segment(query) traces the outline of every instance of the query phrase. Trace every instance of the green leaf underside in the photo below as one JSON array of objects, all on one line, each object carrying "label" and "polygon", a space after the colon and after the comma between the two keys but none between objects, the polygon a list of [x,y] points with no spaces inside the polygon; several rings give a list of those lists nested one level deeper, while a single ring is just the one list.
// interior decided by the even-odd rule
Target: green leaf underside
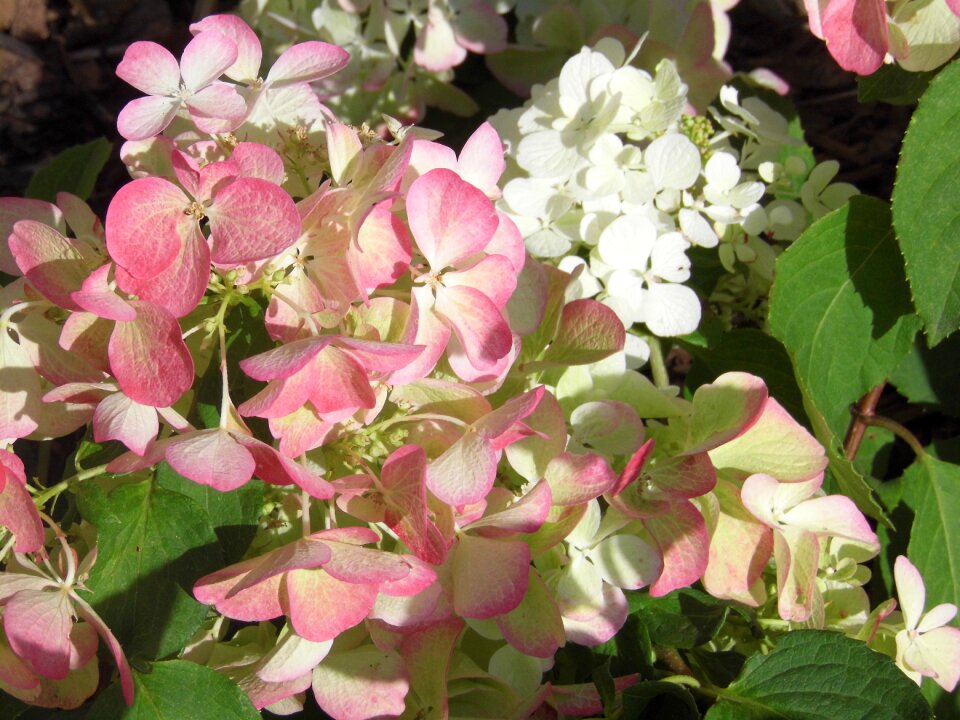
[{"label": "green leaf underside", "polygon": [[871,650],[863,643],[829,631],[800,630],[785,635],[769,655],[755,655],[747,661],[740,677],[720,694],[720,699],[705,716],[707,720],[862,720],[920,720],[934,717],[932,711],[915,684],[900,671],[890,658]]},{"label": "green leaf underside", "polygon": [[92,592],[91,602],[118,638],[130,657],[162,658],[181,650],[206,617],[207,608],[191,597],[192,584],[200,577],[223,566],[217,539],[206,512],[189,497],[157,486],[151,478],[145,481],[119,486],[107,495],[90,493],[85,504],[86,518],[97,526],[99,554],[87,585]]},{"label": "green leaf underside", "polygon": [[908,556],[922,574],[926,587],[926,605],[928,609],[940,603],[960,604],[960,510],[960,466],[942,461],[924,453],[904,474],[904,499],[915,512],[908,552]]},{"label": "green leaf underside", "polygon": [[117,683],[108,689],[94,704],[88,716],[92,720],[217,720],[259,720],[261,716],[238,685],[210,668],[181,660],[153,663],[148,672],[134,671],[135,691],[134,705],[127,707],[124,703]]},{"label": "green leaf underside", "polygon": [[102,137],[91,142],[74,146],[63,151],[53,158],[33,175],[25,191],[25,197],[55,202],[57,192],[69,192],[85,200],[91,195],[98,177],[113,151],[113,144]]},{"label": "green leaf underside", "polygon": [[956,100],[960,92],[960,62],[955,61],[941,70],[921,99],[904,139],[893,197],[893,219],[906,265],[906,272],[918,312],[925,324],[925,332],[932,347],[960,326],[960,196],[956,191],[960,184],[960,110]]}]

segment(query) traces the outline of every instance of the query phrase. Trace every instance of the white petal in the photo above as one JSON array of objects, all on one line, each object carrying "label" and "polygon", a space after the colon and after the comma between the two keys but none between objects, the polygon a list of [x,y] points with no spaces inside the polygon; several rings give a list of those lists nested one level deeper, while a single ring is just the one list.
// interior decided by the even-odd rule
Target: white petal
[{"label": "white petal", "polygon": [[647,149],[644,156],[647,168],[657,188],[686,189],[695,183],[700,173],[701,161],[699,150],[686,136],[678,133],[670,133],[654,140]]},{"label": "white petal", "polygon": [[652,222],[644,217],[620,216],[609,225],[601,234],[598,244],[598,248],[601,259],[607,264],[616,269],[633,269],[645,271],[657,237],[657,232]]},{"label": "white petal", "polygon": [[680,227],[684,235],[692,244],[701,247],[710,248],[714,247],[718,244],[719,240],[711,225],[696,211],[685,208],[679,211],[679,221]]},{"label": "white petal", "polygon": [[654,283],[645,293],[646,297],[643,304],[642,320],[654,334],[663,337],[681,336],[693,332],[698,326],[701,315],[700,301],[693,290],[683,285],[668,283]]},{"label": "white petal", "polygon": [[723,152],[716,152],[708,161],[704,170],[709,185],[714,189],[722,192],[731,190],[739,181],[741,173],[736,159],[733,155]]}]

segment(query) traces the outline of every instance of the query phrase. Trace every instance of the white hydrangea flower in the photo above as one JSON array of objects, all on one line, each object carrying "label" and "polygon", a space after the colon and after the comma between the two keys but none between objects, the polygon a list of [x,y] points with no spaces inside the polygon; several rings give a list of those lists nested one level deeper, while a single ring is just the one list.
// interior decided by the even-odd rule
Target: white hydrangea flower
[{"label": "white hydrangea flower", "polygon": [[656,335],[666,337],[688,334],[697,328],[701,314],[700,304],[695,291],[681,284],[690,277],[690,262],[685,253],[689,245],[680,233],[674,232],[659,235],[656,227],[647,217],[621,216],[612,222],[602,233],[592,259],[592,270],[605,281],[607,296],[603,301],[615,311],[627,327],[642,322]]}]

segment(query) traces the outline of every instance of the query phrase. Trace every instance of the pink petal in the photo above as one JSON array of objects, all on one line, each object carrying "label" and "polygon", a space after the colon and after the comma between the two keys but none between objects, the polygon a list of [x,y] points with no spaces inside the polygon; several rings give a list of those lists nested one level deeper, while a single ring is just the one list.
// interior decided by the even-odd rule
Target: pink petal
[{"label": "pink petal", "polygon": [[[403,179],[402,187],[407,188],[418,177],[433,169],[444,168],[458,173],[463,177],[462,173],[458,170],[457,156],[452,149],[438,142],[417,139],[414,143],[408,168]],[[479,185],[478,189],[484,190]]]},{"label": "pink petal", "polygon": [[210,84],[235,62],[238,56],[238,48],[233,40],[217,32],[210,31],[202,33],[191,40],[185,48],[181,57],[180,69],[185,87],[192,92],[196,92]]},{"label": "pink petal", "polygon": [[373,372],[390,372],[406,366],[419,356],[423,350],[421,346],[398,343],[385,343],[366,340],[347,338],[338,338],[335,342],[336,346],[344,351],[363,365],[366,370]]},{"label": "pink petal", "polygon": [[467,269],[444,273],[443,278],[443,285],[449,288],[461,286],[475,289],[491,300],[498,309],[502,309],[511,297],[516,287],[516,272],[508,259],[500,255],[487,255]]},{"label": "pink petal", "polygon": [[960,0],[946,0],[948,6],[951,11],[960,18]]},{"label": "pink petal", "polygon": [[497,184],[506,167],[503,144],[497,132],[489,122],[485,122],[477,128],[464,145],[459,156],[458,169],[461,177],[485,193],[488,197],[497,198],[501,194]]},{"label": "pink petal", "polygon": [[173,439],[167,447],[165,458],[174,470],[197,483],[210,486],[222,492],[233,490],[246,484],[253,475],[255,464],[253,457],[245,448],[234,440],[228,431],[217,429],[212,429],[186,435]]},{"label": "pink petal", "polygon": [[527,592],[518,606],[508,613],[495,618],[497,625],[507,641],[515,648],[526,655],[542,658],[553,658],[557,650],[565,644],[565,636],[562,616],[549,590],[535,570],[530,567]]},{"label": "pink petal", "polygon": [[225,598],[228,599],[271,578],[294,570],[315,569],[321,567],[331,559],[332,551],[328,544],[312,539],[302,538],[259,557],[253,568],[225,594]]},{"label": "pink petal", "polygon": [[[0,240],[4,240],[9,237],[15,223],[22,220],[34,220],[55,228],[62,233],[66,230],[62,211],[54,205],[48,202],[39,200],[10,197],[1,197],[0,202]],[[0,271],[13,276],[19,276],[20,272],[5,242],[0,242]]]},{"label": "pink petal", "polygon": [[261,144],[250,142],[240,142],[234,148],[229,159],[239,166],[242,176],[261,179],[279,186],[284,182],[285,172],[282,158],[273,149]]},{"label": "pink petal", "polygon": [[805,530],[792,528],[774,531],[774,555],[777,567],[778,593],[778,612],[781,618],[795,622],[804,622],[810,619],[813,612],[814,598],[820,553],[820,546],[816,535]]},{"label": "pink petal", "polygon": [[58,680],[64,679],[69,674],[71,650],[70,635],[73,625],[73,610],[68,594],[52,589],[23,589],[13,595],[4,606],[3,621],[5,633],[12,649],[21,658],[29,663],[37,673],[49,679]]},{"label": "pink petal", "polygon": [[287,378],[272,381],[261,391],[238,407],[238,412],[244,416],[253,416],[266,418],[271,420],[285,417],[300,410],[304,405],[310,391],[316,383],[316,377],[308,367]]},{"label": "pink petal", "polygon": [[736,486],[721,480],[714,491],[719,500],[719,506],[712,523],[708,515],[708,525],[712,525],[708,562],[702,581],[706,590],[716,598],[735,600],[754,607],[759,606],[767,597],[760,578],[773,551],[773,536],[769,528],[759,522],[742,506]]},{"label": "pink petal", "polygon": [[414,60],[416,64],[433,72],[442,72],[458,65],[464,61],[467,55],[467,50],[458,44],[453,29],[440,7],[431,7],[425,24],[417,35],[414,51]]},{"label": "pink petal", "polygon": [[[947,693],[952,693],[960,680],[960,629],[953,627],[940,627],[924,633],[914,644],[914,648],[920,649],[919,658],[913,653],[907,659],[910,665],[925,675],[933,678]],[[918,662],[922,658],[922,663]]]},{"label": "pink petal", "polygon": [[176,116],[180,108],[180,101],[175,98],[153,95],[129,101],[120,112],[117,119],[117,126],[119,134],[126,139],[131,141],[142,140],[158,135],[171,123]]},{"label": "pink petal", "polygon": [[[407,367],[397,371],[385,380],[393,385],[403,385],[425,377],[433,369],[449,343],[451,331],[447,324],[430,309],[432,304],[432,295],[429,287],[413,287],[412,296],[411,319],[415,319],[415,336],[412,343],[426,347],[424,351]],[[428,298],[431,302],[427,303]]]},{"label": "pink petal", "polygon": [[330,655],[313,671],[313,689],[318,704],[325,713],[339,720],[365,720],[398,717],[404,712],[405,699],[410,687],[402,659],[393,651],[382,651],[369,645],[358,648]]},{"label": "pink petal", "polygon": [[155,276],[145,279],[137,278],[118,265],[115,274],[118,287],[125,292],[162,307],[177,318],[184,317],[195,309],[206,291],[210,275],[210,254],[207,242],[195,221],[184,216],[179,231],[181,242],[179,251],[173,261]]},{"label": "pink petal", "polygon": [[399,536],[415,555],[426,562],[438,565],[443,563],[447,554],[447,541],[428,516],[426,492],[426,454],[419,445],[406,445],[392,452],[382,466],[381,481],[387,504],[385,522]]},{"label": "pink petal", "polygon": [[292,461],[270,446],[251,437],[237,433],[232,436],[251,453],[256,463],[255,475],[268,483],[279,485],[295,484],[315,498],[326,500],[334,495],[333,487],[328,482],[317,476],[306,468]]},{"label": "pink petal", "polygon": [[83,284],[81,289],[71,294],[72,300],[85,310],[105,319],[128,321],[135,319],[136,313],[126,300],[122,299],[110,288],[108,283],[110,270],[113,266],[109,263],[102,266],[89,275]]},{"label": "pink petal", "polygon": [[276,348],[245,359],[240,362],[241,369],[254,380],[266,381],[288,377],[306,367],[313,358],[336,338],[332,336],[312,337],[284,344]]},{"label": "pink petal", "polygon": [[500,531],[494,534],[478,533],[491,537],[506,534],[535,532],[544,524],[552,506],[552,496],[550,487],[548,483],[542,481],[537,484],[520,499],[505,509],[486,516],[464,527],[464,529],[477,530],[483,528]]},{"label": "pink petal", "polygon": [[[300,219],[292,198],[278,186],[270,182],[256,178],[239,178],[215,194],[213,202],[206,212],[211,222],[212,257],[215,263],[244,263],[273,256],[291,246],[300,234]],[[251,213],[249,208],[256,208],[256,212]]]},{"label": "pink petal", "polygon": [[501,211],[497,209],[498,225],[496,230],[485,250],[488,255],[499,255],[505,257],[510,263],[515,273],[519,273],[524,267],[526,263],[526,251],[523,237],[514,221]]},{"label": "pink petal", "polygon": [[233,619],[244,621],[258,621],[269,620],[283,615],[284,611],[281,606],[279,596],[284,577],[280,575],[273,576],[244,590],[227,597],[242,576],[261,562],[263,558],[256,558],[233,565],[201,578],[194,584],[193,595],[199,602],[215,606],[220,613]]},{"label": "pink petal", "polygon": [[340,47],[320,41],[309,41],[294,45],[282,53],[272,66],[264,83],[274,86],[304,82],[312,82],[328,76],[344,68],[349,61],[350,55]]},{"label": "pink petal", "polygon": [[376,585],[346,583],[332,577],[322,570],[312,570],[295,570],[286,575],[286,608],[294,630],[302,637],[317,642],[333,639],[344,631],[362,622],[372,608],[377,595]]},{"label": "pink petal", "polygon": [[[145,279],[155,276],[176,260],[182,242],[179,232],[184,212],[191,203],[184,193],[172,183],[162,178],[151,177],[135,180],[121,187],[112,200],[107,211],[105,225],[107,248],[111,256],[117,263],[134,276]],[[143,230],[146,226],[152,229],[150,242],[143,242]]]},{"label": "pink petal", "polygon": [[410,572],[411,567],[400,555],[346,543],[327,541],[332,553],[329,561],[324,564],[324,570],[333,577],[344,582],[379,585],[381,583],[393,582],[404,579]]},{"label": "pink petal", "polygon": [[199,21],[190,25],[190,31],[195,35],[205,31],[217,32],[233,41],[237,48],[237,60],[223,72],[230,78],[238,82],[250,84],[257,80],[262,57],[262,49],[256,33],[239,17],[226,14],[220,14],[206,17]]},{"label": "pink petal", "polygon": [[664,571],[650,589],[651,596],[661,597],[676,589],[689,586],[701,578],[707,566],[708,558],[709,538],[703,516],[690,502],[681,502],[673,506],[670,513],[643,520],[644,525],[658,545],[663,557]]},{"label": "pink petal", "polygon": [[239,125],[247,112],[247,105],[243,98],[232,85],[220,82],[214,82],[187,99],[186,104],[191,116],[198,128],[206,132],[223,132]]},{"label": "pink petal", "polygon": [[453,600],[455,612],[462,617],[469,618],[486,619],[509,612],[518,606],[526,593],[529,580],[530,550],[524,542],[487,539],[463,534],[459,536],[459,542],[455,550],[452,567],[453,579]]},{"label": "pink petal", "polygon": [[147,95],[173,95],[179,90],[180,80],[180,67],[175,57],[165,48],[157,43],[146,41],[139,41],[131,44],[126,50],[123,57],[116,70],[118,77]]},{"label": "pink petal", "polygon": [[870,545],[879,551],[879,540],[864,516],[850,498],[840,495],[833,495],[822,497],[812,498],[795,506],[782,515],[781,522],[819,534],[846,538]]},{"label": "pink petal", "polygon": [[68,239],[48,225],[31,220],[22,220],[16,223],[8,239],[9,247],[20,269],[34,287],[55,304],[69,310],[80,309],[71,298],[71,293],[81,288],[87,275],[87,264],[84,257],[84,247],[76,241]]},{"label": "pink petal", "polygon": [[127,705],[132,705],[134,697],[134,685],[132,672],[124,652],[118,641],[109,628],[88,603],[75,595],[73,597],[77,614],[94,628],[99,636],[106,644],[116,664],[118,669],[123,697]]},{"label": "pink petal", "polygon": [[886,5],[884,0],[831,0],[822,16],[822,30],[830,53],[842,68],[860,75],[869,75],[881,66],[889,47],[889,31],[887,23]]},{"label": "pink petal", "polygon": [[910,562],[906,556],[901,555],[895,559],[894,574],[897,593],[907,630],[912,630],[916,628],[922,616],[925,603],[925,586],[922,576],[914,565]]},{"label": "pink petal", "polygon": [[477,502],[485,497],[494,483],[499,455],[490,447],[490,442],[473,432],[468,432],[428,466],[426,485],[435,496],[444,502],[455,507]]},{"label": "pink petal", "polygon": [[491,201],[480,191],[449,170],[435,169],[418,178],[410,187],[406,200],[409,225],[419,247],[434,272],[440,271],[481,251],[487,246],[499,222]]},{"label": "pink petal", "polygon": [[479,370],[491,367],[510,352],[512,345],[512,334],[501,313],[489,298],[480,291],[470,287],[438,287],[435,311],[450,327],[457,336],[470,363]]},{"label": "pink petal", "polygon": [[361,226],[357,238],[357,244],[349,246],[347,258],[353,275],[362,289],[367,291],[383,286],[391,284],[408,272],[412,255],[411,241],[404,223],[383,204],[374,207]]},{"label": "pink petal", "polygon": [[365,370],[358,362],[345,353],[334,347],[329,347],[316,356],[309,369],[316,381],[309,394],[309,399],[318,413],[323,414],[362,408],[373,408],[376,404],[376,399]]},{"label": "pink petal", "polygon": [[488,54],[502,52],[506,47],[508,30],[506,21],[489,3],[476,0],[458,11],[456,22],[454,27],[458,43],[469,51],[479,54]]},{"label": "pink petal", "polygon": [[26,553],[38,551],[44,545],[44,535],[43,526],[36,507],[31,496],[26,489],[26,480],[22,463],[14,454],[4,450],[0,452],[0,524],[10,530],[16,537],[15,552]]},{"label": "pink petal", "polygon": [[98,404],[93,419],[95,442],[101,443],[109,440],[118,439],[135,452],[143,456],[150,441],[156,438],[159,428],[159,420],[155,409],[135,402],[122,393],[111,393]]},{"label": "pink petal", "polygon": [[581,504],[599,496],[608,491],[617,482],[617,477],[604,457],[594,454],[575,455],[564,452],[549,462],[544,475],[545,481],[549,483],[553,494],[553,503],[562,506],[572,506]]},{"label": "pink petal", "polygon": [[577,620],[566,616],[562,617],[567,640],[584,646],[591,647],[602,644],[614,636],[624,624],[628,615],[629,609],[626,598],[622,590],[609,584],[603,584],[601,598],[601,612],[588,620]]},{"label": "pink petal", "polygon": [[176,320],[164,309],[149,303],[138,301],[134,304],[138,318],[129,322],[118,322],[110,338],[108,349],[111,370],[124,393],[136,402],[156,407],[169,407],[192,386],[194,378],[193,359],[182,340],[180,327]]}]

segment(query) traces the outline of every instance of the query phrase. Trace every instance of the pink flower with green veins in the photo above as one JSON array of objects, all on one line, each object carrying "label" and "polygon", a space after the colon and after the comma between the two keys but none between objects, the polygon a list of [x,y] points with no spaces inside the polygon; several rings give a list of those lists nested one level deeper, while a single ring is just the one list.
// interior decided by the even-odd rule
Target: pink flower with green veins
[{"label": "pink flower with green veins", "polygon": [[138,41],[128,47],[116,72],[119,77],[148,96],[129,102],[118,115],[118,131],[127,140],[141,140],[161,133],[173,120],[182,108],[186,108],[197,127],[204,132],[217,133],[229,131],[238,126],[247,112],[246,104],[234,86],[216,80],[237,60],[238,50],[234,41],[219,33],[211,32],[195,38],[184,49],[180,62],[164,47],[150,41]]},{"label": "pink flower with green veins", "polygon": [[950,603],[942,603],[924,613],[925,597],[925,586],[922,577],[916,567],[904,556],[898,556],[895,562],[894,575],[905,627],[896,634],[897,653],[896,662],[911,679],[920,684],[923,676],[930,677],[947,692],[953,692],[960,678],[960,629],[947,625],[957,615],[957,607]]}]

